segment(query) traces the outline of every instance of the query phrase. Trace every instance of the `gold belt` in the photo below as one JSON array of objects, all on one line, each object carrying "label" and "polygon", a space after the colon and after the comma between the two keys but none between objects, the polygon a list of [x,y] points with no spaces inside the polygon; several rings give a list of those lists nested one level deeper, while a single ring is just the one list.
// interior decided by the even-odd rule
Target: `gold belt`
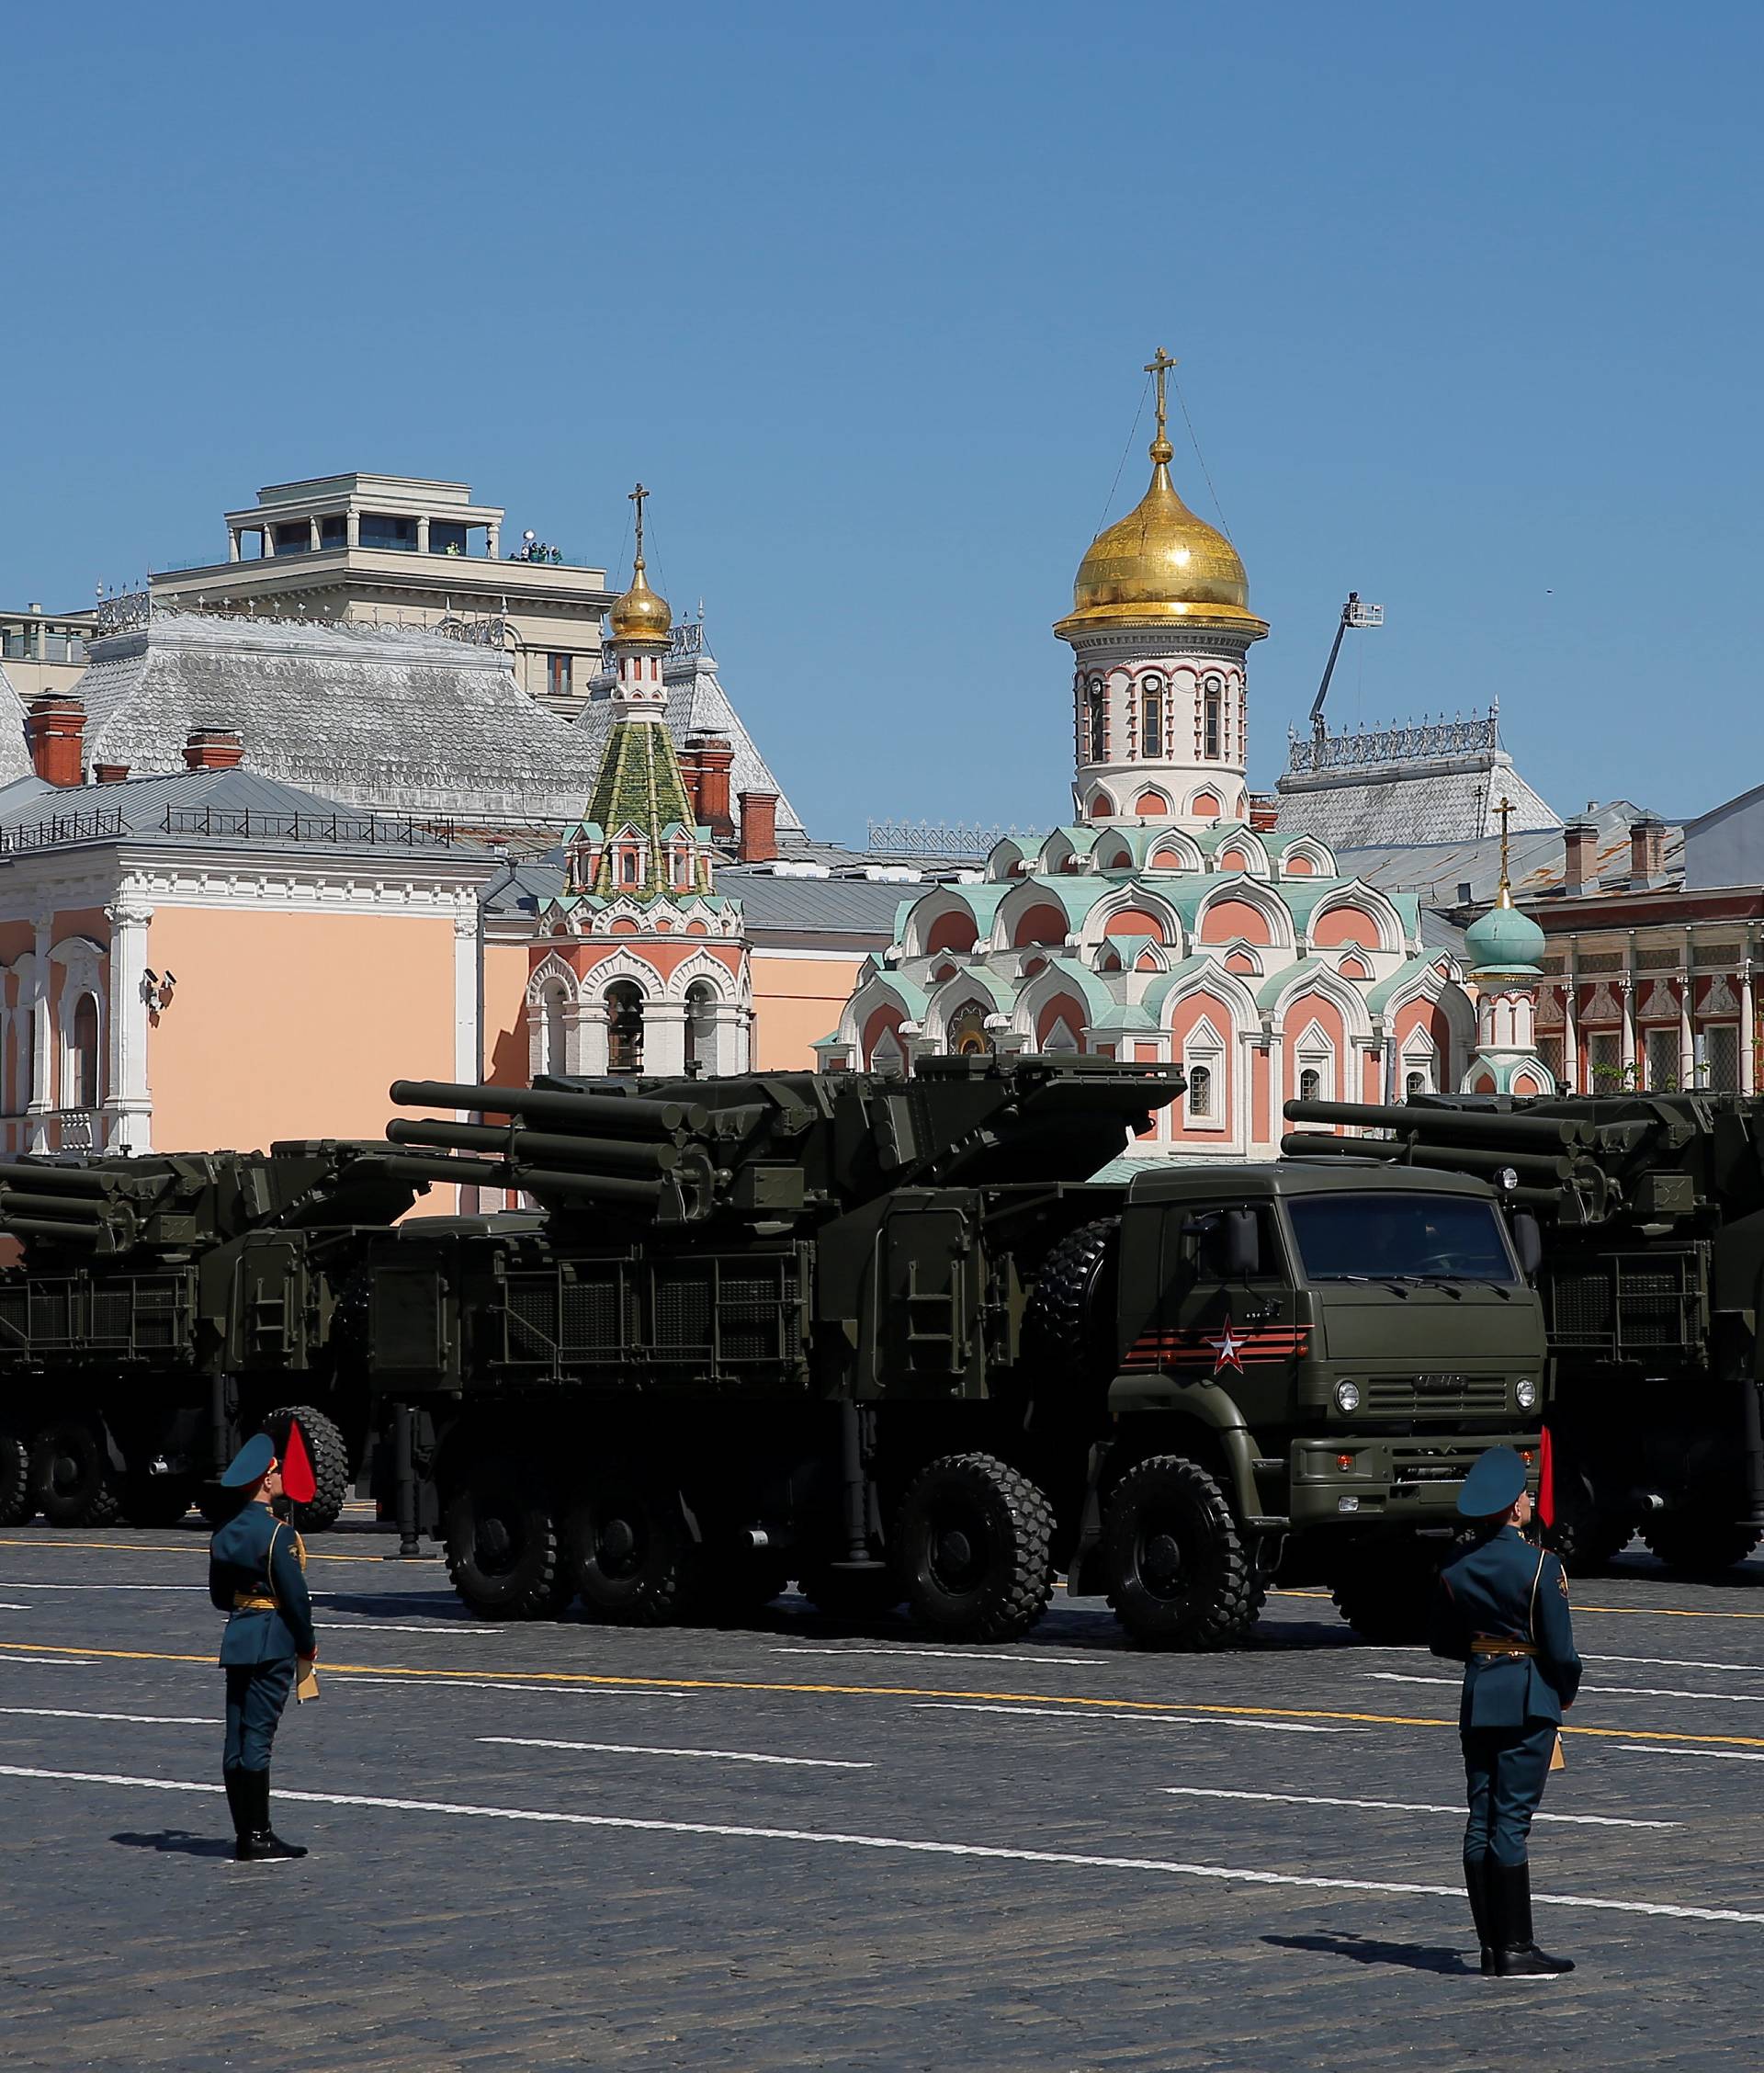
[{"label": "gold belt", "polygon": [[1501,1637],[1476,1636],[1470,1645],[1474,1655],[1484,1658],[1502,1658],[1529,1659],[1537,1657],[1538,1649],[1532,1644]]},{"label": "gold belt", "polygon": [[240,1592],[234,1592],[232,1608],[235,1612],[259,1612],[278,1610],[277,1603],[274,1597]]}]

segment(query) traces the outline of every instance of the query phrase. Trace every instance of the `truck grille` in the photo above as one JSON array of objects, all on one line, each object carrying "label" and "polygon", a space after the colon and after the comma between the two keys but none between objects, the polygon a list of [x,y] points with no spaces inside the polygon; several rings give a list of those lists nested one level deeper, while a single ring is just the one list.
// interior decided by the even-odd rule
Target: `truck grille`
[{"label": "truck grille", "polygon": [[1508,1382],[1505,1376],[1443,1376],[1436,1377],[1372,1377],[1365,1386],[1364,1409],[1371,1415],[1407,1417],[1488,1413],[1499,1414],[1508,1409]]}]

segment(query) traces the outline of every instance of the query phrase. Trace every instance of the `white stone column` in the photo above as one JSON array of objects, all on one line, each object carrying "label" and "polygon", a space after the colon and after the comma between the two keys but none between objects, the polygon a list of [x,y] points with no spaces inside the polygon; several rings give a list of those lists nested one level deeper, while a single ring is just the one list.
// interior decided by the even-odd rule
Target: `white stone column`
[{"label": "white stone column", "polygon": [[241,531],[237,527],[229,527],[229,562],[237,564],[242,559]]},{"label": "white stone column", "polygon": [[351,507],[345,512],[345,544],[348,549],[357,549],[360,545],[360,515],[357,509]]},{"label": "white stone column", "polygon": [[430,549],[430,527],[431,522],[428,516],[419,516],[416,522],[417,537],[417,552],[427,553]]},{"label": "white stone column", "polygon": [[608,1017],[604,1000],[585,1000],[568,1004],[564,1011],[566,1056],[573,1071],[586,1077],[604,1077],[608,1070]]},{"label": "white stone column", "polygon": [[648,1076],[677,1077],[684,1074],[685,1060],[685,1023],[687,1011],[684,1002],[652,998],[645,1003],[643,1015],[642,1072]]},{"label": "white stone column", "polygon": [[33,916],[33,969],[29,1005],[31,1019],[30,1098],[27,1105],[27,1140],[29,1150],[40,1151],[47,1148],[47,1118],[51,1104],[51,1059],[50,953],[52,915]]},{"label": "white stone column", "polygon": [[478,1023],[478,979],[479,933],[476,910],[460,910],[453,917],[454,955],[453,959],[453,1077],[457,1082],[478,1083],[483,1077],[483,1047]]},{"label": "white stone column", "polygon": [[263,559],[275,558],[276,547],[273,524],[266,522],[260,529]]},{"label": "white stone column", "polygon": [[152,1104],[148,1068],[150,1018],[145,980],[151,906],[124,891],[106,910],[111,927],[108,999],[108,1083],[103,1111],[108,1121],[105,1135],[110,1150],[143,1153],[152,1150]]},{"label": "white stone column", "polygon": [[1696,1067],[1693,1010],[1696,978],[1690,936],[1688,931],[1683,941],[1681,979],[1679,1001],[1679,1087],[1685,1090],[1694,1089],[1698,1084]]},{"label": "white stone column", "polygon": [[1624,1087],[1634,1087],[1639,1076],[1636,1070],[1638,1050],[1636,982],[1634,966],[1634,946],[1632,939],[1624,950],[1624,969],[1619,979],[1621,1007],[1620,1040],[1620,1063],[1623,1069]]},{"label": "white stone column", "polygon": [[487,558],[493,560],[497,559],[499,554],[500,539],[499,524],[495,521],[491,521],[487,527]]},{"label": "white stone column", "polygon": [[1755,1006],[1754,1003],[1754,979],[1750,945],[1743,949],[1738,974],[1739,1024],[1738,1034],[1738,1084],[1740,1093],[1749,1095],[1757,1092]]},{"label": "white stone column", "polygon": [[309,544],[311,551],[319,551],[322,544],[321,525],[320,518],[315,515],[309,519]]},{"label": "white stone column", "polygon": [[1579,1065],[1579,1036],[1577,1005],[1577,954],[1570,946],[1566,962],[1564,994],[1563,1042],[1564,1087],[1566,1092],[1581,1092],[1583,1076]]}]

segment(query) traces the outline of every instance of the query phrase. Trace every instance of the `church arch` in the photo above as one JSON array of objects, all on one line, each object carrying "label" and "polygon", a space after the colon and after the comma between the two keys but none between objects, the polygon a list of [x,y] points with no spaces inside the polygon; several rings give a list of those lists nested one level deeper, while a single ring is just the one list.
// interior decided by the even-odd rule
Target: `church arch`
[{"label": "church arch", "polygon": [[1292,914],[1277,895],[1254,879],[1232,878],[1206,897],[1196,918],[1195,935],[1197,942],[1224,944],[1238,941],[1261,946],[1296,947]]}]

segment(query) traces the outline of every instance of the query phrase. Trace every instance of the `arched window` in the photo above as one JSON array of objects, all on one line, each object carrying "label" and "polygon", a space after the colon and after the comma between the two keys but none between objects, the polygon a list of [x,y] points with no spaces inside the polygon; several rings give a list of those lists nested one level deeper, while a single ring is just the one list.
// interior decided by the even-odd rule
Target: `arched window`
[{"label": "arched window", "polygon": [[644,1001],[641,991],[632,980],[616,981],[606,992],[608,1054],[608,1070],[615,1073],[639,1073],[642,1065]]},{"label": "arched window", "polygon": [[1205,682],[1203,696],[1202,728],[1202,754],[1208,759],[1220,759],[1223,754],[1223,686],[1220,679],[1209,677]]},{"label": "arched window", "polygon": [[1411,1100],[1429,1092],[1427,1074],[1420,1070],[1409,1070],[1405,1077],[1405,1100]]},{"label": "arched window", "polygon": [[947,1027],[947,1044],[949,1052],[959,1055],[988,1055],[995,1049],[992,1037],[984,1026],[988,1010],[978,1003],[969,1003],[961,1007],[950,1017]]},{"label": "arched window", "polygon": [[97,1003],[90,993],[82,995],[74,1010],[71,1030],[68,1063],[70,1083],[65,1092],[62,1105],[73,1108],[95,1108],[99,1103],[99,1044]]},{"label": "arched window", "polygon": [[1093,765],[1106,761],[1106,694],[1102,680],[1091,680],[1087,689],[1086,699],[1086,760]]},{"label": "arched window", "polygon": [[568,1054],[564,1048],[564,1005],[568,997],[561,978],[545,981],[545,991],[539,1000],[539,1011],[545,1019],[545,1044],[541,1056],[545,1061],[545,1071],[568,1071]]},{"label": "arched window", "polygon": [[1210,1116],[1212,1112],[1212,1069],[1205,1065],[1197,1064],[1191,1067],[1188,1072],[1188,1109],[1191,1117],[1203,1118]]},{"label": "arched window", "polygon": [[1299,1072],[1298,1095],[1301,1100],[1308,1102],[1319,1100],[1321,1094],[1322,1083],[1320,1071],[1314,1068],[1307,1068]]},{"label": "arched window", "polygon": [[701,981],[690,986],[685,998],[684,1059],[687,1073],[702,1073],[713,1070],[716,1063],[715,1027],[716,993],[708,982]]},{"label": "arched window", "polygon": [[1142,757],[1148,760],[1160,760],[1163,754],[1162,687],[1160,680],[1151,679],[1142,690],[1140,751]]}]

